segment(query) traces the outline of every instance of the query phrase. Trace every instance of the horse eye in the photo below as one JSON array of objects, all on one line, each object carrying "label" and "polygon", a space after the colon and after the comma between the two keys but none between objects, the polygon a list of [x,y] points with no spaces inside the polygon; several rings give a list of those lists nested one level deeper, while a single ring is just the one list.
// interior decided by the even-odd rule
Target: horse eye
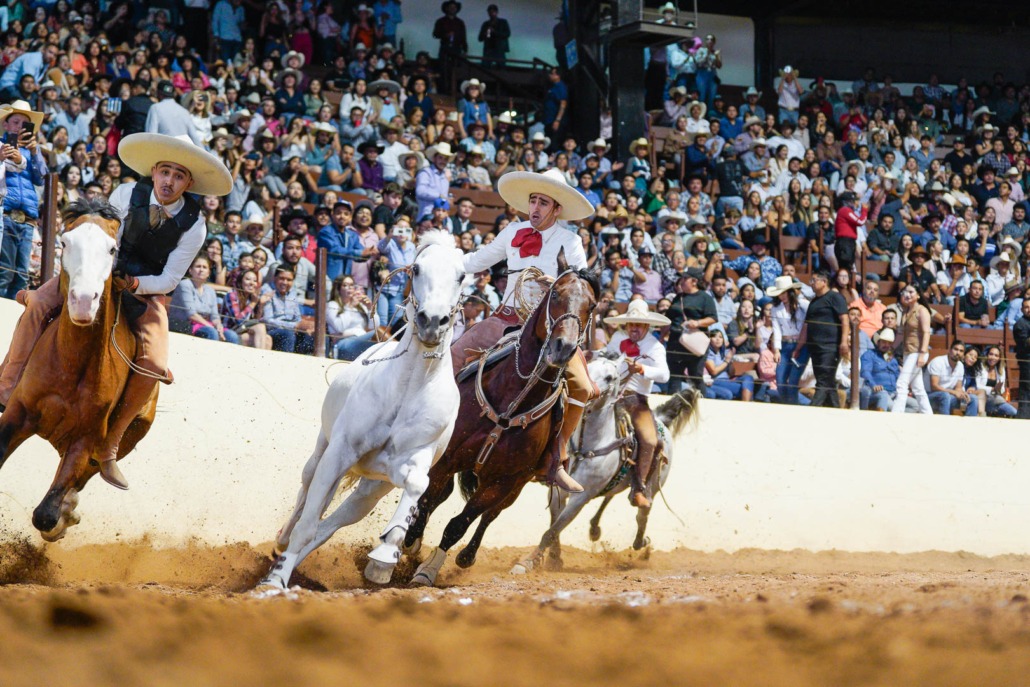
[{"label": "horse eye", "polygon": [[112,247],[109,252],[111,256],[115,255],[116,251],[116,247]]},{"label": "horse eye", "polygon": [[412,272],[413,276],[418,276],[420,272],[420,267],[417,263],[412,266]]}]

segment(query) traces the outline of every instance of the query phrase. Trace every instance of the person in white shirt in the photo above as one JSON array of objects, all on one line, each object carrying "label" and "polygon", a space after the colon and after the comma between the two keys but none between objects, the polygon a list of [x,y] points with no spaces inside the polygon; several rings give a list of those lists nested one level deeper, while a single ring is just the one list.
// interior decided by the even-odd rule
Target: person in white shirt
[{"label": "person in white shirt", "polygon": [[[519,271],[534,267],[551,277],[558,277],[558,257],[562,249],[569,269],[582,270],[589,267],[579,234],[559,227],[558,220],[573,221],[592,216],[594,209],[585,197],[566,183],[560,170],[552,169],[545,172],[510,172],[498,180],[498,192],[507,203],[528,217],[528,221],[510,222],[492,242],[464,256],[464,268],[467,273],[479,273],[506,259],[510,276],[499,308],[488,317],[467,329],[463,335],[452,343],[451,354],[455,375],[470,360],[497,343],[509,327],[520,327],[523,323],[515,307]],[[577,428],[587,402],[598,393],[590,379],[582,352],[577,352],[569,362],[565,374],[569,392],[559,437],[560,457],[559,464],[551,468],[549,480],[566,491],[582,491],[582,487],[569,476],[566,468],[568,443]]]},{"label": "person in white shirt", "polygon": [[964,405],[964,416],[975,417],[978,413],[978,398],[967,393],[963,384],[965,369],[963,362],[965,355],[965,345],[960,341],[955,340],[951,345],[947,354],[935,357],[926,365],[924,386],[929,389],[928,396],[935,414],[950,415],[953,407],[960,408]]},{"label": "person in white shirt", "polygon": [[663,315],[649,311],[646,303],[641,300],[630,301],[626,314],[605,318],[604,323],[619,328],[605,348],[608,353],[625,356],[624,364],[630,375],[625,384],[625,391],[621,402],[629,413],[637,442],[636,462],[632,484],[631,503],[638,508],[651,507],[648,479],[658,442],[656,421],[648,403],[648,398],[655,383],[666,383],[670,378],[670,370],[667,363],[666,351],[659,339],[651,334],[651,327],[662,327],[670,325],[671,321]]},{"label": "person in white shirt", "polygon": [[[106,435],[115,439],[113,446],[103,446],[96,456],[104,481],[126,490],[129,485],[116,464],[118,443],[132,419],[149,400],[158,380],[171,384],[172,378],[167,366],[168,322],[164,296],[176,289],[206,239],[207,225],[198,202],[185,194],[188,190],[200,195],[226,196],[232,187],[231,173],[217,157],[192,143],[188,137],[177,138],[158,134],[140,133],[127,136],[119,144],[119,156],[125,164],[145,178],[118,186],[108,202],[79,200],[68,211],[119,218],[118,253],[111,289],[122,297],[122,315],[128,319],[139,342],[135,364],[151,374],[130,374],[115,415],[111,419]],[[0,378],[0,403],[5,407],[43,330],[50,315],[64,306],[59,274],[20,299],[26,308],[18,322]]]}]

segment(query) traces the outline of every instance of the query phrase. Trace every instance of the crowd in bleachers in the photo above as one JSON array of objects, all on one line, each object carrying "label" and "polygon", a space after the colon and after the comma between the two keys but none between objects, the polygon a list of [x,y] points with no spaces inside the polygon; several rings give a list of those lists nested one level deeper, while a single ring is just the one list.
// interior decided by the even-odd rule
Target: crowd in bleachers
[{"label": "crowd in bleachers", "polygon": [[[330,354],[352,358],[380,327],[389,326],[403,297],[405,275],[394,270],[411,262],[418,234],[434,227],[450,230],[461,250],[473,251],[517,216],[494,192],[498,178],[511,171],[557,169],[598,208],[593,218],[561,229],[580,232],[590,263],[600,269],[604,291],[592,344],[602,346],[609,334],[600,319],[641,298],[674,321],[667,332],[674,387],[693,381],[714,397],[820,404],[851,387],[850,351],[860,356],[861,405],[882,410],[895,406],[906,318],[897,296],[910,284],[935,319],[925,383],[935,412],[1011,415],[1030,410],[1015,388],[1030,376],[1023,295],[1030,281],[1026,195],[1030,87],[1011,84],[1000,73],[983,83],[942,86],[935,76],[905,93],[871,69],[848,85],[818,77],[803,86],[797,69],[784,65],[771,93],[717,85],[723,57],[713,36],[648,51],[648,125],[626,150],[614,150],[608,139],[586,140],[570,128],[570,93],[562,69],[550,69],[548,89],[535,112],[494,108],[484,96],[498,84],[469,77],[448,93],[454,59],[470,51],[460,2],[444,2],[432,31],[440,53],[405,55],[396,37],[404,16],[396,0],[369,3],[235,0],[135,3],[13,0],[1,7],[0,100],[36,115],[25,171],[7,171],[0,295],[11,297],[38,273],[41,178],[58,175],[58,205],[81,196],[106,195],[133,176],[116,157],[119,139],[134,132],[158,130],[162,117],[189,118],[189,135],[224,160],[235,181],[228,197],[202,199],[210,238],[172,299],[172,330],[231,343],[301,353],[313,353],[316,292],[324,288]],[[501,6],[476,19],[488,67],[504,65],[510,32]],[[505,270],[475,275],[461,328],[496,306]],[[708,349],[693,352],[679,343],[682,333],[705,333]],[[325,274],[317,270],[319,247],[328,251]],[[703,289],[691,293],[686,274],[696,274]],[[849,318],[859,325],[853,348],[849,344]],[[802,331],[809,312],[828,313]],[[662,21],[677,21],[671,4]]]}]

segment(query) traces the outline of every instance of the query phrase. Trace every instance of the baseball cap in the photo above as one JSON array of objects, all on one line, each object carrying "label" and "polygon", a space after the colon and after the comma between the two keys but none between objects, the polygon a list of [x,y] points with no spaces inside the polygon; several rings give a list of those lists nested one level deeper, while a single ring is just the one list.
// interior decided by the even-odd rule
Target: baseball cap
[{"label": "baseball cap", "polygon": [[450,210],[450,204],[448,200],[443,198],[436,198],[433,203],[433,209],[439,209]]},{"label": "baseball cap", "polygon": [[157,94],[165,96],[174,96],[175,91],[172,82],[168,80],[162,80],[158,83],[157,90]]}]

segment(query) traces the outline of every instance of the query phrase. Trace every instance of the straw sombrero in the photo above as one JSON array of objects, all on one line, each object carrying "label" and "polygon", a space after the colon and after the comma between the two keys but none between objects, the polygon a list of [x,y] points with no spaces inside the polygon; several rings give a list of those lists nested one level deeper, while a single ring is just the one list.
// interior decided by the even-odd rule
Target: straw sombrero
[{"label": "straw sombrero", "polygon": [[454,153],[451,148],[450,144],[447,142],[440,142],[426,150],[425,157],[427,161],[433,159],[435,155],[439,154],[447,158],[451,158],[454,157]]},{"label": "straw sombrero", "polygon": [[802,283],[794,281],[792,277],[788,275],[776,277],[773,285],[765,290],[765,293],[771,297],[775,297],[789,290],[802,288]]},{"label": "straw sombrero", "polygon": [[45,117],[45,113],[33,111],[30,104],[23,100],[17,100],[9,105],[0,106],[0,122],[4,121],[8,117],[14,114],[21,114],[27,117],[31,121],[34,126],[34,131],[39,131]]},{"label": "straw sombrero", "polygon": [[149,176],[153,167],[160,162],[173,162],[189,169],[195,182],[189,191],[199,195],[225,196],[231,191],[233,182],[230,172],[216,156],[197,146],[187,136],[177,137],[153,133],[135,133],[122,139],[118,147],[118,154],[124,164],[143,176]]},{"label": "straw sombrero", "polygon": [[671,320],[665,316],[649,310],[646,302],[642,300],[634,300],[629,303],[627,310],[624,314],[604,318],[604,323],[614,326],[619,326],[634,323],[643,324],[654,327],[663,327],[671,324]]},{"label": "straw sombrero", "polygon": [[555,200],[562,208],[558,218],[562,220],[578,220],[588,217],[594,213],[594,208],[584,196],[566,182],[561,172],[555,168],[542,173],[530,172],[510,172],[500,177],[497,182],[498,191],[503,200],[520,212],[528,215],[530,194],[537,193],[545,195]]}]

